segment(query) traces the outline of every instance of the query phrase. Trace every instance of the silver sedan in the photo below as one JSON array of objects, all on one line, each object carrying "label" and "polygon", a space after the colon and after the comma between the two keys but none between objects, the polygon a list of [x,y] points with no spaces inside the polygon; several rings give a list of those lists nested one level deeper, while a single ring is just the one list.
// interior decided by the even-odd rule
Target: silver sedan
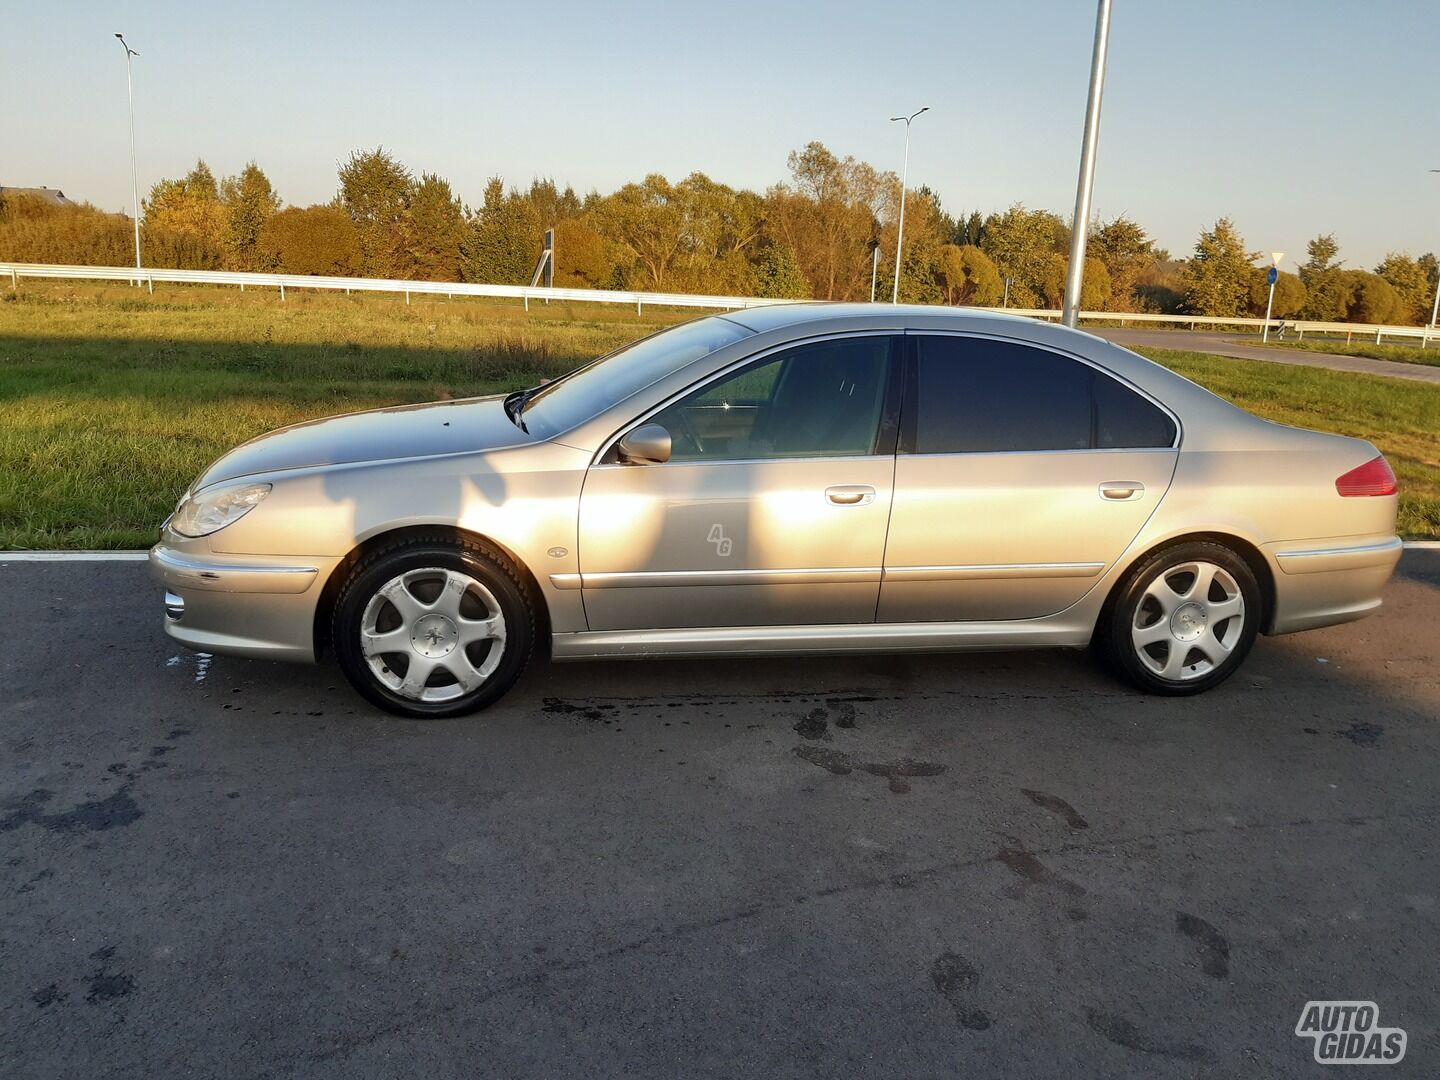
[{"label": "silver sedan", "polygon": [[508,395],[373,411],[296,425],[250,441],[209,466],[182,497],[150,559],[166,591],[166,632],[196,650],[311,662],[329,649],[360,694],[402,716],[463,714],[499,699],[541,646],[558,659],[1095,646],[1118,674],[1148,692],[1188,695],[1217,685],[1236,670],[1259,633],[1282,634],[1359,618],[1376,610],[1399,554],[1394,473],[1369,442],[1263,422],[1155,363],[1084,333],[997,314],[922,307],[797,304],[703,318],[642,339],[544,386]]}]

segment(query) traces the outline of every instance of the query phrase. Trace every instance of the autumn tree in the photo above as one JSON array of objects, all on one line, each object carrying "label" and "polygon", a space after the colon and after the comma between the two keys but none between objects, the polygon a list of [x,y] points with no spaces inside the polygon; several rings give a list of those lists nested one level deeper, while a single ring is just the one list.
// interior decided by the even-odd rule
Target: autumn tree
[{"label": "autumn tree", "polygon": [[756,296],[784,299],[807,299],[811,297],[811,288],[800,269],[793,252],[782,242],[774,241],[764,246],[755,269]]},{"label": "autumn tree", "polygon": [[[869,241],[879,232],[881,223],[892,219],[898,208],[898,178],[892,173],[882,173],[852,157],[839,158],[818,141],[789,155],[790,183],[773,186],[766,194],[767,232],[793,249],[798,266],[820,299],[842,300],[868,297],[870,272]],[[895,251],[891,240],[890,259]]]},{"label": "autumn tree", "polygon": [[[1279,271],[1275,287],[1271,317],[1277,319],[1292,318],[1299,314],[1306,302],[1306,287],[1297,274]],[[1263,318],[1270,298],[1270,288],[1268,278],[1268,267],[1254,267],[1251,275],[1249,294],[1249,311],[1251,315]]]},{"label": "autumn tree", "polygon": [[1216,316],[1240,316],[1246,313],[1254,260],[1258,254],[1246,251],[1243,241],[1230,219],[1221,217],[1212,229],[1201,233],[1192,256],[1185,266],[1185,308],[1189,313]]},{"label": "autumn tree", "polygon": [[89,204],[62,206],[25,194],[6,196],[0,206],[0,260],[18,262],[112,266],[129,264],[134,258],[132,222],[128,215],[104,212]]},{"label": "autumn tree", "polygon": [[1385,280],[1402,300],[1398,321],[1420,325],[1429,321],[1434,288],[1426,266],[1407,255],[1391,252],[1375,268],[1375,273]]},{"label": "autumn tree", "polygon": [[464,281],[500,284],[529,284],[543,244],[543,225],[531,202],[518,192],[506,190],[499,176],[490,179],[486,185],[483,204],[470,218],[461,251],[461,270]]},{"label": "autumn tree", "polygon": [[415,185],[411,174],[382,146],[370,151],[354,151],[339,168],[339,204],[354,224],[360,252],[361,275],[369,277],[400,278],[408,276],[411,266],[406,248],[405,223]]},{"label": "autumn tree", "polygon": [[1349,304],[1348,284],[1342,269],[1342,264],[1337,258],[1339,248],[1333,234],[1321,234],[1307,244],[1307,261],[1299,267],[1299,275],[1307,290],[1307,300],[1301,314],[1306,319],[1318,321],[1335,321],[1343,319]]},{"label": "autumn tree", "polygon": [[555,225],[555,284],[560,287],[593,288],[606,288],[610,286],[614,268],[609,242],[583,216],[562,218]]},{"label": "autumn tree", "polygon": [[144,200],[142,228],[152,262],[158,265],[192,269],[218,269],[223,262],[228,211],[221,199],[217,181],[205,161],[201,160],[181,179],[164,179],[153,185],[148,199]]},{"label": "autumn tree", "polygon": [[435,174],[424,173],[414,187],[404,221],[407,261],[416,280],[452,282],[460,280],[461,250],[468,233],[462,201],[452,193],[449,183]]},{"label": "autumn tree", "polygon": [[[1082,277],[1080,305],[1081,310],[1093,311],[1104,310],[1111,299],[1112,282],[1104,262],[1097,258],[1086,257]],[[1058,309],[1063,307],[1067,282],[1068,257],[1052,253],[1048,258],[1042,284],[1042,295],[1047,307]]]},{"label": "autumn tree", "polygon": [[685,246],[686,224],[682,201],[674,186],[661,174],[650,174],[642,182],[626,184],[599,204],[593,212],[593,218],[607,235],[620,245],[623,256],[636,267],[641,287],[657,291],[665,289],[675,263]]},{"label": "autumn tree", "polygon": [[292,207],[277,212],[262,227],[257,244],[257,259],[271,269],[284,273],[323,276],[353,276],[359,273],[363,258],[357,229],[352,218],[343,210],[334,206],[317,205],[304,208]]},{"label": "autumn tree", "polygon": [[1126,216],[1122,215],[1109,222],[1098,225],[1088,237],[1087,252],[1104,264],[1110,283],[1110,295],[1101,306],[1106,310],[1125,312],[1137,310],[1138,299],[1135,294],[1142,275],[1158,261],[1153,242],[1142,227]]},{"label": "autumn tree", "polygon": [[1385,279],[1376,274],[1358,270],[1341,271],[1341,291],[1344,305],[1341,316],[1344,321],[1377,324],[1390,324],[1404,320],[1407,314],[1405,299]]},{"label": "autumn tree", "polygon": [[280,201],[268,177],[252,160],[235,176],[225,178],[220,184],[219,197],[226,210],[226,223],[223,239],[226,269],[256,271],[263,269],[258,247],[260,234],[265,225],[280,208]]},{"label": "autumn tree", "polygon": [[978,306],[998,306],[1003,298],[1003,282],[994,264],[978,246],[949,244],[942,248],[940,256],[941,281],[945,294],[945,301],[950,304]]},{"label": "autumn tree", "polygon": [[1017,203],[1001,214],[992,214],[985,220],[982,249],[995,265],[1002,279],[1011,278],[1010,305],[1023,308],[1043,307],[1047,275],[1053,273],[1053,256],[1062,255],[1068,248],[1068,230],[1059,216],[1047,211],[1032,211]]}]

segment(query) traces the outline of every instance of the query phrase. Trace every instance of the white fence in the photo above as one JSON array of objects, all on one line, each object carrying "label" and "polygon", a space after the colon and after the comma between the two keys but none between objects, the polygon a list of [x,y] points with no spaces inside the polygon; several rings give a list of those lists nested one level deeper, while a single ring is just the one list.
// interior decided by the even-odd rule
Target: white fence
[{"label": "white fence", "polygon": [[[17,289],[21,278],[44,278],[143,282],[153,291],[155,283],[210,284],[275,289],[283,301],[286,289],[313,289],[334,291],[403,294],[409,303],[411,295],[458,297],[463,296],[521,299],[528,310],[530,300],[582,302],[633,305],[641,313],[646,305],[731,310],[793,302],[763,298],[481,284],[170,269],[0,263],[0,281],[7,275]],[[1384,339],[1419,339],[1423,348],[1431,338],[1440,337],[1435,327],[1313,322],[1289,319],[1271,319],[1272,333],[1282,326],[1301,340],[1305,334],[1344,335],[1347,342],[1358,336],[1381,344]],[[1112,312],[1081,312],[1081,321],[1113,323],[1123,326],[1153,324],[1200,328],[1242,328],[1260,332],[1265,323],[1264,319]],[[1007,309],[1010,314],[1046,320],[1059,320],[1061,312],[1054,309]]]}]

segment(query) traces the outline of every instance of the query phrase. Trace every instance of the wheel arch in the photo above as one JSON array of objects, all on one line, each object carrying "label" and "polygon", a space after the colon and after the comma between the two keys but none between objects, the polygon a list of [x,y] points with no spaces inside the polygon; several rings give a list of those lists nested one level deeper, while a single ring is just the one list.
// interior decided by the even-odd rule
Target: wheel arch
[{"label": "wheel arch", "polygon": [[492,549],[512,567],[529,593],[539,624],[536,628],[537,645],[548,647],[550,636],[550,616],[545,596],[530,568],[509,547],[492,537],[453,525],[435,524],[401,526],[374,534],[356,545],[336,564],[323,584],[313,618],[313,634],[315,657],[320,658],[330,646],[331,619],[337,599],[352,568],[372,550],[395,541],[429,539],[473,542]]},{"label": "wheel arch", "polygon": [[1222,531],[1195,531],[1171,536],[1136,551],[1124,561],[1123,567],[1115,576],[1100,611],[1092,636],[1104,626],[1132,569],[1157,552],[1167,548],[1193,542],[1210,542],[1226,547],[1244,560],[1256,579],[1262,598],[1262,614],[1259,626],[1261,633],[1270,633],[1276,608],[1276,582],[1272,568],[1262,552],[1253,542],[1235,534]]}]

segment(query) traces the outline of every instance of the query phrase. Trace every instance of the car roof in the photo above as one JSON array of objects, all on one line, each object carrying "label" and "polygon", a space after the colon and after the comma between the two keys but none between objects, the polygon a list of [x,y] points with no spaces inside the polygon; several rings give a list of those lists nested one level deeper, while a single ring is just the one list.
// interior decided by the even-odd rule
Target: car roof
[{"label": "car roof", "polygon": [[982,322],[1033,322],[1022,317],[976,308],[955,308],[926,305],[900,305],[850,302],[810,302],[770,305],[727,312],[722,317],[760,333],[825,320],[860,318],[905,321],[922,318],[932,327],[936,317],[953,320],[958,324]]}]

